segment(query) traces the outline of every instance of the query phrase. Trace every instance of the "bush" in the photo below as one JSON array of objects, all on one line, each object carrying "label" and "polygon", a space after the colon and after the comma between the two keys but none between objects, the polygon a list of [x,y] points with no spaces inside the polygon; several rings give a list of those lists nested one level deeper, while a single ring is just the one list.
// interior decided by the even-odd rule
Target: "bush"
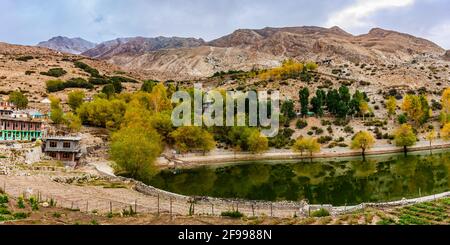
[{"label": "bush", "polygon": [[95,87],[90,83],[85,80],[86,79],[80,78],[72,78],[64,83],[64,88],[79,88],[92,89]]},{"label": "bush", "polygon": [[320,138],[319,136],[318,143],[323,144],[325,144],[331,141],[332,139],[332,137],[330,136],[321,136]]},{"label": "bush", "polygon": [[29,217],[29,214],[27,213],[21,212],[17,212],[19,213],[14,213],[13,215],[14,219],[25,219]]},{"label": "bush", "polygon": [[241,212],[237,211],[225,211],[227,212],[223,212],[222,211],[221,216],[225,217],[238,218],[242,218],[244,216]]},{"label": "bush", "polygon": [[25,207],[24,199],[21,195],[18,199],[17,206],[18,204],[18,208],[22,209],[26,208]]},{"label": "bush", "polygon": [[76,67],[82,70],[91,75],[91,77],[102,78],[102,77],[97,69],[95,69],[84,63],[79,61],[75,61],[77,62],[74,62],[75,67]]},{"label": "bush", "polygon": [[93,84],[94,85],[101,85],[110,84],[111,82],[110,80],[103,78],[94,77],[89,79],[89,83]]},{"label": "bush", "polygon": [[53,69],[48,70],[50,71],[44,72],[39,73],[42,75],[56,77],[60,77],[68,73],[63,69],[61,68],[51,68]]},{"label": "bush", "polygon": [[312,212],[311,216],[314,217],[325,217],[330,216],[330,214],[328,210],[322,208],[318,210],[317,210],[313,212]]},{"label": "bush", "polygon": [[135,80],[130,78],[119,76],[112,76],[114,77],[110,77],[110,79],[114,84],[114,82],[125,83],[137,83],[139,82]]},{"label": "bush", "polygon": [[0,204],[6,204],[10,201],[9,200],[7,195],[0,195]]},{"label": "bush", "polygon": [[33,71],[27,70],[26,72],[25,70],[25,75],[27,75],[27,76],[35,73],[35,71]]},{"label": "bush", "polygon": [[35,58],[32,56],[22,56],[15,59],[18,61],[21,61],[26,62]]},{"label": "bush", "polygon": [[64,90],[64,82],[60,80],[50,80],[46,82],[47,91],[50,93],[54,92],[58,92],[59,91]]},{"label": "bush", "polygon": [[304,120],[298,119],[300,120],[297,120],[296,124],[296,128],[299,129],[303,129],[307,127],[308,125],[308,123]]},{"label": "bush", "polygon": [[349,125],[345,126],[344,131],[344,132],[349,133],[354,133],[354,129],[350,126]]}]

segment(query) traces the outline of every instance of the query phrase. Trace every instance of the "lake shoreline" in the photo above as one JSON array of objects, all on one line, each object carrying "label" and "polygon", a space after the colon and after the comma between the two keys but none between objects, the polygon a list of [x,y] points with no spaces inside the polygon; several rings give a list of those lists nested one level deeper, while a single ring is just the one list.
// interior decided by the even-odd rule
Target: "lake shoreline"
[{"label": "lake shoreline", "polygon": [[[210,155],[196,155],[192,154],[183,156],[178,156],[175,158],[177,162],[174,167],[177,168],[193,168],[206,165],[211,166],[255,161],[282,160],[296,160],[321,159],[340,158],[361,156],[361,151],[356,151],[346,148],[334,152],[329,149],[325,149],[320,153],[314,154],[312,157],[306,154],[301,155],[300,153],[296,153],[290,150],[271,152],[260,154],[242,153],[234,154],[231,152],[219,155],[214,153]],[[420,144],[408,148],[408,153],[450,149],[450,142],[443,142],[429,146],[424,145],[425,141],[421,141],[422,144]],[[366,151],[366,157],[387,155],[390,154],[402,153],[404,148],[391,146],[389,147],[381,147]]]}]

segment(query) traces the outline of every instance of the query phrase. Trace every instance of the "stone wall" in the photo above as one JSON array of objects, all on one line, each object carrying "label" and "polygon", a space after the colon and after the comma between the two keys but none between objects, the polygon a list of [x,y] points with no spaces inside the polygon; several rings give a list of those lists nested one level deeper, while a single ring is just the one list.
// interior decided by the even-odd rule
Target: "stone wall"
[{"label": "stone wall", "polygon": [[310,205],[304,201],[297,202],[285,201],[277,202],[255,201],[236,199],[225,199],[221,198],[186,196],[165,191],[145,184],[135,180],[122,177],[100,176],[87,176],[83,177],[72,177],[71,179],[57,178],[54,180],[58,182],[71,183],[79,181],[88,181],[98,179],[103,179],[111,181],[118,181],[133,184],[135,190],[145,195],[157,198],[160,205],[159,209],[169,211],[169,206],[175,210],[185,210],[180,215],[188,215],[188,210],[192,209],[194,214],[207,215],[219,215],[223,212],[237,210],[247,216],[268,216],[284,218],[297,217],[307,217],[313,212],[322,208],[328,210],[332,215],[336,215],[354,212],[355,211],[362,210],[367,207],[390,207],[410,205],[418,203],[431,201],[450,196],[450,192],[424,197],[406,200],[406,199],[398,201],[381,203],[366,203],[350,206],[314,205]]}]

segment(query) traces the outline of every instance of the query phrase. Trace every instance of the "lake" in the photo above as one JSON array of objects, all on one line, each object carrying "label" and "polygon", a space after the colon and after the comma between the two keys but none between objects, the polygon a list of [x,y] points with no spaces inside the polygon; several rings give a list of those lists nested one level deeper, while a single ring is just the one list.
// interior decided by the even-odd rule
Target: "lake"
[{"label": "lake", "polygon": [[450,151],[437,152],[433,154],[425,153],[411,154],[406,157],[401,154],[375,157],[368,157],[364,163],[361,158],[324,160],[311,162],[310,160],[284,161],[259,161],[213,167],[201,167],[176,171],[164,170],[146,183],[161,189],[176,193],[193,196],[204,196],[274,201],[288,200],[295,201],[306,199],[312,204],[350,205],[365,202],[382,202],[429,195],[450,191]]}]

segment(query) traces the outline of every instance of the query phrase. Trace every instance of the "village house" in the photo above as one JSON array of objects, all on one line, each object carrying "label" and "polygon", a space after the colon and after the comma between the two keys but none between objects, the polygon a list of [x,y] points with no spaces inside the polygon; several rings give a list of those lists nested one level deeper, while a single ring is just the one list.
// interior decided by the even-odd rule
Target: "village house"
[{"label": "village house", "polygon": [[7,116],[12,115],[15,109],[15,105],[14,104],[9,102],[6,98],[2,98],[0,101],[0,116]]},{"label": "village house", "polygon": [[80,142],[81,138],[80,137],[62,136],[46,136],[43,140],[42,150],[44,154],[54,159],[62,162],[66,164],[66,165],[75,166],[78,162],[82,155]]},{"label": "village house", "polygon": [[19,117],[17,118],[5,116],[1,116],[0,119],[1,134],[0,135],[0,141],[33,141],[42,138],[43,132],[43,122],[40,120],[27,117]]}]

